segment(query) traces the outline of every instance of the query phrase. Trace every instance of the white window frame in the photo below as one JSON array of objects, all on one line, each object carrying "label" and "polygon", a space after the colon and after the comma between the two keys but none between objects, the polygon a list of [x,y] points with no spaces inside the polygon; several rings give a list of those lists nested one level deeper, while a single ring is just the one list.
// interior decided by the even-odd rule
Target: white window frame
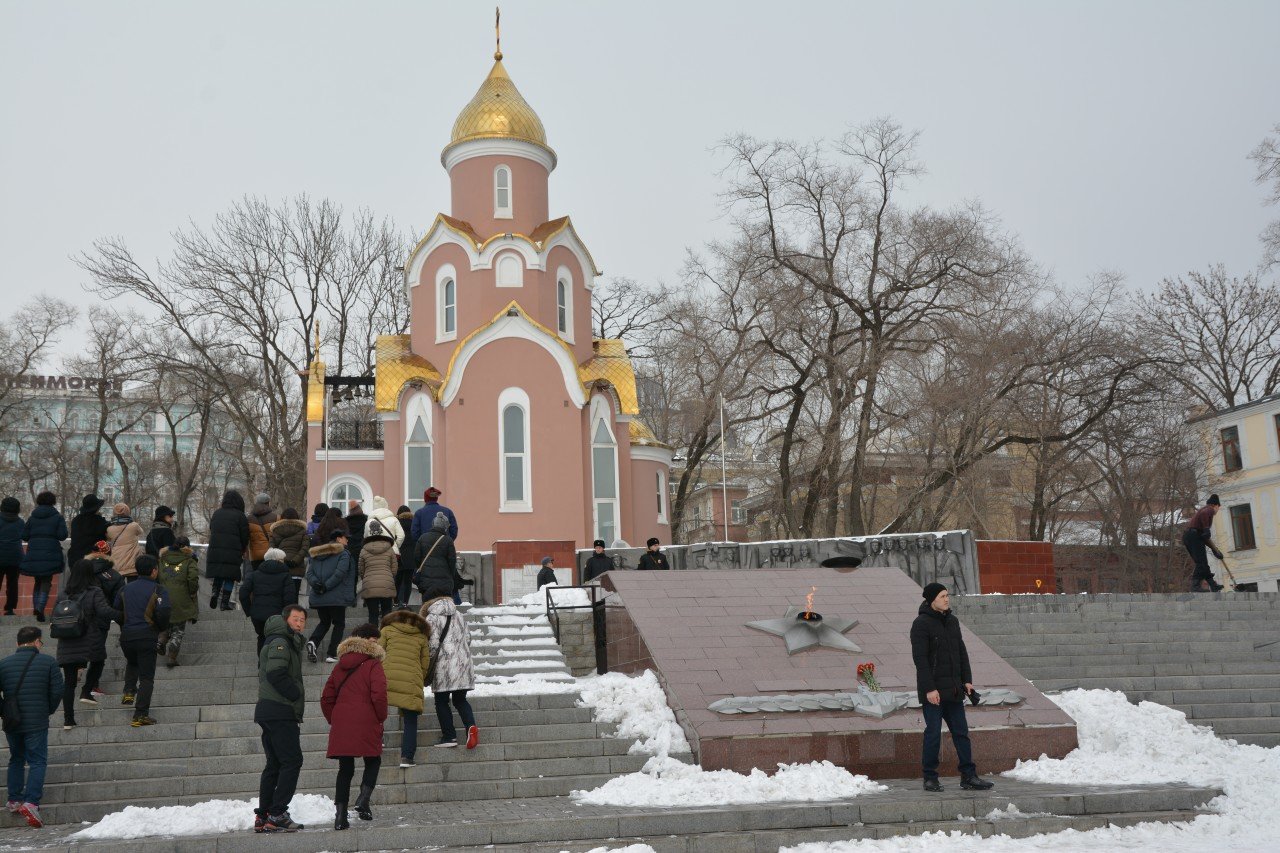
[{"label": "white window frame", "polygon": [[658,509],[657,520],[658,524],[667,524],[667,482],[666,477],[663,471],[659,470],[656,472],[657,498],[657,505]]},{"label": "white window frame", "polygon": [[[621,486],[619,474],[619,460],[617,436],[612,424],[612,409],[603,397],[596,396],[592,401],[590,409],[589,428],[589,436],[591,452],[591,495],[593,518],[593,540],[602,538],[606,541],[613,541],[621,537]],[[612,499],[595,497],[595,449],[606,447],[612,448],[614,495]],[[611,503],[613,507],[614,529],[612,538],[601,535],[598,507],[603,503]],[[611,445],[598,444],[595,439],[597,427],[602,422],[612,441]]]},{"label": "white window frame", "polygon": [[[429,399],[425,394],[417,393],[409,401],[405,409],[403,464],[406,497],[405,504],[415,511],[425,504],[422,495],[424,490],[431,485],[430,481],[420,490],[410,489],[409,448],[427,447],[429,454],[428,460],[429,480],[434,478],[434,454],[432,414]],[[425,443],[411,441],[414,424],[419,416],[422,420],[428,437]]]},{"label": "white window frame", "polygon": [[[493,180],[494,219],[513,219],[513,172],[510,166],[506,164],[500,164],[494,167]],[[504,206],[500,204],[499,194],[500,190],[499,181],[499,174],[505,171],[506,181],[507,204]]]},{"label": "white window frame", "polygon": [[[455,268],[450,264],[444,264],[436,273],[436,342],[440,343],[455,340],[459,323],[458,308],[458,280]],[[454,325],[451,331],[446,328],[446,304],[445,295],[446,287],[449,282],[453,282],[454,292],[453,308],[454,312]]]},{"label": "white window frame", "polygon": [[[522,389],[517,387],[508,387],[499,394],[497,409],[497,446],[499,489],[499,512],[506,513],[533,512],[531,464],[531,412],[529,395]],[[524,499],[516,501],[508,500],[506,481],[506,463],[508,455],[505,451],[504,412],[511,404],[523,409],[523,456]]]},{"label": "white window frame", "polygon": [[[556,289],[557,330],[561,337],[569,343],[574,343],[574,281],[572,273],[567,266],[560,266],[556,272]],[[562,329],[559,324],[559,314],[562,307],[565,315],[565,322]],[[559,289],[562,283],[564,287],[564,302],[561,306]]]},{"label": "white window frame", "polygon": [[[495,276],[495,283],[497,287],[507,287],[518,288],[523,286],[524,264],[519,254],[515,252],[504,252],[496,257],[494,262]],[[514,264],[515,273],[514,280],[503,282],[504,267],[511,269],[510,264]]]},{"label": "white window frame", "polygon": [[[333,477],[325,484],[323,502],[334,506],[332,496],[334,490],[340,486],[354,487],[360,491],[362,495],[361,503],[362,507],[371,502],[374,493],[368,481],[363,478],[353,474],[340,474]],[[340,508],[345,516],[347,509],[346,502],[349,498],[343,498]]]}]

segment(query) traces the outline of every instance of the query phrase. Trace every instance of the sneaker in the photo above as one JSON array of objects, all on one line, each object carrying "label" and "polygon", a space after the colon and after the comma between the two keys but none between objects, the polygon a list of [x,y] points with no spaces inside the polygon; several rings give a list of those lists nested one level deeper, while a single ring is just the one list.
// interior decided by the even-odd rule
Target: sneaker
[{"label": "sneaker", "polygon": [[266,816],[256,808],[254,811],[255,817],[253,827],[253,831],[256,833],[261,833],[265,831]]},{"label": "sneaker", "polygon": [[990,790],[994,784],[975,775],[975,776],[962,778],[960,785],[961,788],[967,790]]},{"label": "sneaker", "polygon": [[478,726],[473,725],[468,728],[466,747],[469,750],[475,749],[479,742],[479,737]]},{"label": "sneaker", "polygon": [[100,700],[106,697],[108,695],[100,689],[95,689],[90,691],[90,695],[93,699]]},{"label": "sneaker", "polygon": [[287,812],[282,815],[268,817],[263,826],[262,832],[296,832],[305,828],[304,826],[292,820]]},{"label": "sneaker", "polygon": [[39,809],[38,805],[31,803],[22,803],[16,813],[26,819],[28,825],[34,828],[40,828],[44,825],[39,813]]},{"label": "sneaker", "polygon": [[456,738],[452,739],[446,739],[443,738],[433,745],[438,748],[456,748],[458,745]]},{"label": "sneaker", "polygon": [[133,705],[135,700],[135,695],[133,694],[126,693],[122,696],[121,705]]},{"label": "sneaker", "polygon": [[97,699],[92,696],[94,695],[90,695],[86,696],[82,696],[79,698],[79,702],[85,704],[95,706],[99,704]]},{"label": "sneaker", "polygon": [[69,731],[77,727],[77,724],[73,721],[68,723],[64,723],[63,727],[62,727],[64,731]]},{"label": "sneaker", "polygon": [[338,662],[338,658],[335,655],[331,654],[326,657],[325,662],[330,664]]},{"label": "sneaker", "polygon": [[943,791],[943,787],[937,778],[926,778],[923,782],[923,790],[929,792],[937,793]]},{"label": "sneaker", "polygon": [[402,758],[399,764],[399,768],[411,768],[415,766],[415,762],[411,759]]},{"label": "sneaker", "polygon": [[306,652],[308,659],[311,663],[316,663],[318,658],[317,647],[315,643],[309,640],[306,645]]},{"label": "sneaker", "polygon": [[21,808],[22,802],[19,800],[9,800],[7,803],[7,809],[10,813],[17,814]]},{"label": "sneaker", "polygon": [[157,724],[157,720],[147,715],[144,715],[133,718],[131,722],[131,727],[137,727],[148,726]]}]

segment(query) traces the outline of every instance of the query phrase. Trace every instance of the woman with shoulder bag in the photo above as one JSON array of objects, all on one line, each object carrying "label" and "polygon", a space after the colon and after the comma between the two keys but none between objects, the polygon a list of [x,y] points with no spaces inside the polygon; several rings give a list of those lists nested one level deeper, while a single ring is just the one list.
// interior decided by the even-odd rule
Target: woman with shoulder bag
[{"label": "woman with shoulder bag", "polygon": [[427,621],[430,632],[430,662],[427,685],[433,690],[436,713],[442,736],[436,747],[453,748],[458,746],[450,703],[456,708],[467,731],[466,747],[473,750],[480,740],[473,711],[466,697],[469,690],[474,688],[475,677],[466,622],[454,603],[452,584],[446,581],[431,581],[424,587],[424,602],[418,614]]},{"label": "woman with shoulder bag", "polygon": [[372,624],[359,625],[338,647],[340,658],[325,685],[321,699],[321,710],[330,726],[327,755],[340,761],[335,793],[335,830],[349,830],[347,810],[356,757],[364,758],[364,768],[358,796],[354,805],[360,820],[373,820],[370,802],[380,770],[383,730],[388,708],[387,680],[383,667],[384,651],[377,641],[378,629]]}]

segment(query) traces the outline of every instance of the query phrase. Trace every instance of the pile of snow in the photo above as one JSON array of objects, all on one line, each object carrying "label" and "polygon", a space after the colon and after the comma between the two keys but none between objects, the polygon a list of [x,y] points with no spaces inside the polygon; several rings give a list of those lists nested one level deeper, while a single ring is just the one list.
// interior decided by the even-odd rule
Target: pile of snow
[{"label": "pile of snow", "polygon": [[596,722],[618,725],[614,737],[637,740],[628,751],[633,754],[666,755],[672,752],[685,753],[692,749],[667,703],[665,694],[654,673],[650,669],[634,677],[617,672],[596,676],[590,676],[577,680],[583,693],[579,706],[592,706]]},{"label": "pile of snow", "polygon": [[588,853],[657,853],[652,846],[645,844],[633,844],[619,848],[597,847],[586,852]]},{"label": "pile of snow", "polygon": [[666,756],[651,757],[642,771],[613,779],[591,791],[573,791],[571,797],[582,804],[649,807],[696,807],[796,801],[825,801],[851,798],[867,792],[885,790],[884,786],[826,761],[807,764],[779,764],[777,773],[771,777],[758,768],[744,775],[728,770],[707,771]]},{"label": "pile of snow", "polygon": [[781,765],[773,777],[757,769],[746,775],[726,770],[708,771],[670,757],[670,752],[683,753],[690,751],[689,743],[666,702],[665,694],[654,673],[648,670],[634,678],[616,672],[577,680],[582,692],[581,705],[593,707],[597,722],[616,724],[615,737],[636,740],[628,752],[652,755],[641,771],[618,777],[591,791],[574,791],[571,796],[582,804],[653,807],[703,806],[842,799],[885,787],[827,762],[807,764]]},{"label": "pile of snow", "polygon": [[[90,826],[70,835],[69,840],[131,839],[158,836],[189,836],[252,830],[255,816],[256,801],[212,800],[192,805],[153,807],[130,806],[120,811],[109,814]],[[332,823],[335,805],[329,797],[311,794],[294,795],[289,811],[294,820],[304,825]]]},{"label": "pile of snow", "polygon": [[518,598],[508,604],[518,606],[525,606],[540,605],[545,607],[547,602],[548,588],[554,604],[558,607],[586,607],[591,605],[590,593],[585,589],[571,587],[560,589],[558,584],[553,582],[534,592]]},{"label": "pile of snow", "polygon": [[1280,848],[1275,832],[1266,819],[1280,798],[1280,748],[1269,749],[1218,738],[1207,728],[1190,725],[1182,712],[1147,701],[1132,706],[1122,693],[1105,690],[1073,690],[1051,698],[1076,720],[1080,747],[1064,758],[1021,762],[1004,776],[1032,782],[1079,785],[1182,783],[1223,788],[1225,795],[1210,802],[1211,811],[1182,824],[1146,823],[1124,828],[1111,827],[1083,832],[1072,830],[1017,839],[1001,836],[982,838],[956,832],[868,841],[802,844],[784,849],[785,853],[861,853],[935,850],[944,845],[948,853],[997,853],[1030,850],[1081,851],[1112,851],[1120,849],[1149,849],[1169,853],[1202,853],[1207,849],[1272,850]]}]

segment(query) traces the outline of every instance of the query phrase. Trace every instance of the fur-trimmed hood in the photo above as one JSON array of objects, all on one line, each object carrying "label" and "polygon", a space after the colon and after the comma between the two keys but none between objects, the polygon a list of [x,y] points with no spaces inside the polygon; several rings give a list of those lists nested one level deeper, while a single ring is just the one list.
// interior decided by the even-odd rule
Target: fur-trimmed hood
[{"label": "fur-trimmed hood", "polygon": [[425,618],[410,610],[395,610],[384,617],[381,622],[381,627],[385,629],[393,625],[402,625],[419,631],[424,634],[428,634],[428,626]]},{"label": "fur-trimmed hood", "polygon": [[336,542],[330,542],[310,548],[309,553],[312,558],[321,558],[340,553],[346,548],[341,544]]},{"label": "fur-trimmed hood", "polygon": [[348,653],[362,654],[380,661],[385,658],[385,651],[376,640],[352,636],[342,641],[338,647],[338,653],[340,657]]},{"label": "fur-trimmed hood", "polygon": [[307,524],[301,520],[297,519],[282,519],[275,522],[272,528],[273,531],[286,531],[291,528],[297,528],[298,530],[305,531]]}]

